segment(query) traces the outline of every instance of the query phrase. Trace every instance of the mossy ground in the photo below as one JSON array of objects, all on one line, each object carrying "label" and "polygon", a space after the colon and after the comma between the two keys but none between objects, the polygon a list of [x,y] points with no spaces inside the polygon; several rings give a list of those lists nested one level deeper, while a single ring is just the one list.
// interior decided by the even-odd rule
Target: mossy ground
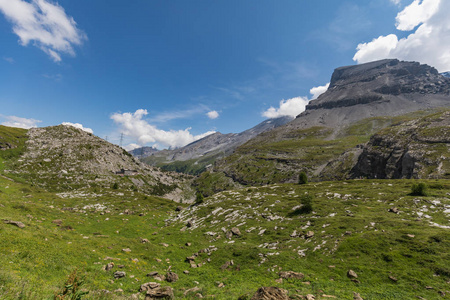
[{"label": "mossy ground", "polygon": [[[206,199],[202,204],[191,206],[180,213],[175,212],[175,203],[159,198],[121,189],[104,189],[96,192],[88,191],[83,195],[56,194],[0,177],[0,219],[22,221],[27,227],[21,228],[0,222],[0,299],[49,299],[62,285],[69,274],[76,268],[86,275],[85,289],[91,291],[85,299],[113,299],[126,298],[138,292],[140,284],[156,280],[145,275],[152,270],[165,274],[169,267],[181,278],[175,283],[161,282],[174,287],[176,299],[193,298],[193,294],[183,295],[187,289],[198,286],[205,297],[219,299],[236,299],[243,294],[252,295],[260,286],[277,286],[287,289],[291,296],[298,294],[333,295],[340,299],[353,299],[353,292],[359,292],[364,299],[412,299],[418,295],[427,299],[440,299],[448,297],[450,274],[450,229],[433,225],[449,226],[450,184],[445,180],[423,180],[429,187],[429,197],[410,196],[411,186],[415,181],[405,180],[364,180],[312,183],[304,185],[283,184],[221,192]],[[299,215],[295,209],[305,194],[312,196],[313,213]],[[304,280],[284,280],[280,283],[275,281],[280,270],[301,272],[305,274]],[[206,248],[213,249],[209,254],[200,252],[195,262],[204,264],[198,268],[191,268],[185,258]],[[114,271],[104,272],[101,268],[109,262],[106,257],[116,258]],[[226,238],[222,227],[227,231],[234,227],[240,228],[241,235]],[[351,282],[345,274],[350,268],[356,272],[360,283]],[[119,270],[127,272],[126,278],[114,279],[113,272]],[[220,267],[232,259],[235,264],[223,271]],[[308,240],[302,236],[309,230],[316,234]],[[387,210],[396,206],[401,212],[397,215]],[[58,219],[63,223],[59,226],[51,221]],[[295,229],[300,237],[290,237]],[[141,238],[149,239],[150,243],[141,243]],[[189,219],[194,226],[185,227]],[[397,282],[392,281],[388,276],[398,278]],[[442,297],[438,292],[444,292],[448,296]],[[132,252],[121,251],[128,247]],[[123,294],[114,290],[123,289]]]}]

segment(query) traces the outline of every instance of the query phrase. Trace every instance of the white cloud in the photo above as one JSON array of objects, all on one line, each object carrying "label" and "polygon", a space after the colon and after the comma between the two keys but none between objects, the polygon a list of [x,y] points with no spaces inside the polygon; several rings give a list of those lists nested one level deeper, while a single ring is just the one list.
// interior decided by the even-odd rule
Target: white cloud
[{"label": "white cloud", "polygon": [[400,5],[400,4],[402,0],[390,0],[390,2],[396,5]]},{"label": "white cloud", "polygon": [[157,143],[163,146],[177,147],[181,147],[211,134],[215,133],[215,131],[211,131],[198,135],[192,135],[190,132],[191,127],[184,130],[175,130],[165,131],[157,128],[156,126],[149,124],[147,120],[143,119],[148,113],[146,109],[140,109],[133,113],[114,113],[111,117],[112,120],[121,127],[121,132],[130,137],[136,139],[138,144],[143,145],[150,143]]},{"label": "white cloud", "polygon": [[401,60],[414,61],[425,63],[437,68],[441,72],[450,70],[450,19],[447,14],[450,10],[450,1],[446,0],[416,0],[399,12],[396,18],[396,26],[398,30],[405,31],[414,31],[406,37],[400,39],[394,34],[379,37],[368,43],[359,44],[353,59],[359,63],[363,63],[375,60],[387,58],[397,58]]},{"label": "white cloud", "polygon": [[317,99],[320,95],[326,92],[330,84],[331,83],[327,83],[326,85],[314,87],[310,89],[310,94],[312,94],[312,98],[311,100]]},{"label": "white cloud", "polygon": [[277,118],[283,116],[290,116],[294,117],[298,115],[305,110],[306,106],[309,101],[306,97],[296,97],[286,100],[281,100],[279,104],[279,108],[271,107],[262,113],[263,116],[269,118]]},{"label": "white cloud", "polygon": [[2,125],[11,127],[15,127],[27,129],[35,127],[37,127],[37,123],[43,122],[39,120],[23,118],[15,116],[5,116],[6,121],[2,123]]},{"label": "white cloud", "polygon": [[77,28],[77,25],[73,18],[67,15],[62,7],[56,3],[52,3],[47,0],[32,0],[30,3],[23,0],[0,0],[0,10],[13,25],[13,32],[19,36],[20,42],[24,47],[31,42],[37,47],[46,53],[56,62],[61,62],[61,54],[68,54],[74,56],[75,52],[73,48],[74,45],[81,45],[83,41],[88,38],[83,32]]},{"label": "white cloud", "polygon": [[69,126],[71,126],[82,130],[89,133],[93,134],[93,130],[91,128],[87,128],[83,126],[83,125],[79,123],[64,122],[60,125]]},{"label": "white cloud", "polygon": [[209,117],[207,118],[214,119],[215,119],[219,117],[219,113],[218,112],[214,110],[215,111],[209,111],[206,115]]},{"label": "white cloud", "polygon": [[125,146],[123,146],[124,149],[128,151],[130,151],[141,147],[140,145],[135,143],[130,143],[132,144],[129,144]]},{"label": "white cloud", "polygon": [[3,57],[4,60],[11,64],[15,63],[15,60],[13,58],[9,57]]}]

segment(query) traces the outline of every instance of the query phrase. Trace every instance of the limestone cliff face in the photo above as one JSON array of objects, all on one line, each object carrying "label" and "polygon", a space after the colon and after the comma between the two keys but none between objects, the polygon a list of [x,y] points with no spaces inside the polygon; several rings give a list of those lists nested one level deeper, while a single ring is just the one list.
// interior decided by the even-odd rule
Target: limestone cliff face
[{"label": "limestone cliff face", "polygon": [[412,121],[385,129],[373,136],[363,150],[351,172],[351,177],[386,178],[390,178],[394,179],[403,178],[444,178],[450,175],[450,111],[445,111],[425,118]]}]

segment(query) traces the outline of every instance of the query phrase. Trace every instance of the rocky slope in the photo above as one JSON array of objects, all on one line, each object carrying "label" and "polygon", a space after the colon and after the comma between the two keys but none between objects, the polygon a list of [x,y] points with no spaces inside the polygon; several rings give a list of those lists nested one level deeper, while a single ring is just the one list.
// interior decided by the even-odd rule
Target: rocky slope
[{"label": "rocky slope", "polygon": [[[244,184],[265,184],[273,182],[290,182],[295,181],[299,173],[303,171],[316,180],[346,178],[362,152],[362,146],[356,146],[368,142],[371,135],[393,124],[412,120],[434,112],[441,107],[450,107],[450,79],[441,75],[432,67],[414,62],[402,62],[394,59],[390,59],[360,65],[339,68],[333,73],[329,89],[317,99],[310,102],[305,111],[291,122],[267,132],[263,133],[236,149],[235,153],[218,162],[213,170]],[[418,141],[417,147],[426,147],[426,142]],[[450,135],[449,130],[444,128],[445,134]],[[365,176],[374,177],[376,174],[367,174]]]},{"label": "rocky slope", "polygon": [[[210,135],[181,148],[173,150],[164,150],[153,153],[143,161],[151,165],[158,166],[168,170],[185,172],[190,166],[195,165],[195,171],[203,171],[205,167],[211,164],[217,159],[230,154],[239,146],[261,133],[266,132],[283,125],[294,119],[288,116],[266,120],[252,128],[237,134],[233,133],[223,134],[219,132]],[[176,164],[173,162],[186,162]],[[139,148],[133,151],[139,152]]]},{"label": "rocky slope", "polygon": [[[11,162],[8,169],[3,172],[9,175],[25,179],[34,184],[51,190],[66,191],[85,189],[98,189],[115,187],[119,185],[122,187],[179,200],[182,196],[182,188],[185,178],[178,174],[167,173],[146,165],[133,158],[128,152],[93,135],[73,127],[61,125],[52,127],[38,128],[33,128],[28,131],[23,154],[15,160]],[[116,174],[122,170],[130,170],[130,176],[122,176],[125,174]]]}]

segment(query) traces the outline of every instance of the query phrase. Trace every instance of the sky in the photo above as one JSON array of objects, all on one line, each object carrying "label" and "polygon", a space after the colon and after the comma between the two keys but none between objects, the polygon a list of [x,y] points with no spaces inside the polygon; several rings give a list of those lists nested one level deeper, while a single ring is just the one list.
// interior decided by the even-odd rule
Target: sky
[{"label": "sky", "polygon": [[0,125],[28,128],[63,124],[80,128],[129,149],[141,146],[154,146],[160,149],[180,147],[217,131],[224,133],[245,131],[266,119],[287,115],[295,116],[302,112],[310,100],[325,92],[334,69],[341,66],[357,64],[385,58],[395,58],[429,64],[441,72],[450,71],[450,0],[350,0],[346,1],[324,0],[313,1],[289,0],[128,0],[0,0]]}]

